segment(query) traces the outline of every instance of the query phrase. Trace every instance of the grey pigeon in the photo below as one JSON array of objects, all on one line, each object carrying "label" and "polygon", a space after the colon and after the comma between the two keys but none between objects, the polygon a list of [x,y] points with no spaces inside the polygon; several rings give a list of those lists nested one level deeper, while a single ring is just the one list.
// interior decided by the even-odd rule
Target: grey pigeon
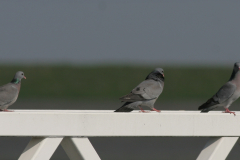
[{"label": "grey pigeon", "polygon": [[203,110],[200,112],[207,112],[214,109],[218,107],[223,107],[225,108],[225,112],[223,113],[233,113],[235,116],[235,112],[232,112],[228,109],[231,104],[240,97],[240,63],[238,62],[234,64],[234,66],[232,74],[228,82],[222,86],[216,94],[205,103],[198,108],[198,110]]},{"label": "grey pigeon", "polygon": [[0,87],[0,111],[10,111],[6,109],[11,105],[17,100],[19,92],[20,92],[21,83],[21,79],[24,78],[26,79],[23,72],[22,71],[18,71],[15,75],[11,82]]},{"label": "grey pigeon", "polygon": [[158,112],[160,112],[161,111],[154,108],[154,104],[157,99],[162,92],[164,87],[164,70],[161,68],[157,68],[149,74],[143,82],[142,82],[127,95],[124,96],[119,99],[123,102],[125,102],[123,105],[123,106],[116,110],[114,111],[117,112],[130,112],[138,107],[139,107],[142,112],[146,112],[140,107],[143,106],[149,107],[149,108]]}]

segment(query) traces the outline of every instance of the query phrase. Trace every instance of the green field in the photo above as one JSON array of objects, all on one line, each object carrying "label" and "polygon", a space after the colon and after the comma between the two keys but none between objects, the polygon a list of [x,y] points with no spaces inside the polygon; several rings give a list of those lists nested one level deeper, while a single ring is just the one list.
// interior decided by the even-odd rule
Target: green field
[{"label": "green field", "polygon": [[[146,77],[155,67],[147,66],[71,66],[6,66],[2,65],[0,68],[0,85],[10,82],[16,71],[23,70],[27,79],[22,81],[22,86],[20,96],[22,99],[27,98],[55,99],[59,98],[64,99],[112,100],[114,100],[128,93]],[[209,67],[205,68],[197,67],[178,67],[180,66],[173,67],[163,66],[165,73],[165,85],[163,93],[161,96],[161,100],[194,100],[210,98],[230,77],[233,68],[219,67]]]}]

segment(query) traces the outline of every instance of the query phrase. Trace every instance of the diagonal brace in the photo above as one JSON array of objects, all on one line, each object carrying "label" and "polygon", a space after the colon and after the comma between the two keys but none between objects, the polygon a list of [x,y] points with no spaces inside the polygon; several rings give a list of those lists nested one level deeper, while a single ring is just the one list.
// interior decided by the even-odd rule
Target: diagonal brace
[{"label": "diagonal brace", "polygon": [[234,145],[237,141],[239,137],[212,137],[214,138],[210,138],[210,139],[204,147],[197,159],[198,160],[225,160],[230,152]]},{"label": "diagonal brace", "polygon": [[70,159],[71,160],[101,160],[88,138],[81,138],[65,137],[61,143],[62,146],[66,153]]},{"label": "diagonal brace", "polygon": [[21,155],[18,160],[49,160],[59,145],[63,138],[59,138],[41,137],[32,137],[32,138]]}]

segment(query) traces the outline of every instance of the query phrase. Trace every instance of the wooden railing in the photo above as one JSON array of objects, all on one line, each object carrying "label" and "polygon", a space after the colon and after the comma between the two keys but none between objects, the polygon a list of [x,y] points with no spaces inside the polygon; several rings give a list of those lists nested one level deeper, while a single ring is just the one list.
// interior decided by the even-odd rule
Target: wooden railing
[{"label": "wooden railing", "polygon": [[13,112],[1,112],[0,117],[1,125],[0,136],[26,136],[33,137],[20,156],[19,160],[49,160],[60,143],[71,160],[78,160],[82,159],[87,160],[99,160],[100,158],[88,139],[88,137],[139,137],[143,136],[154,137],[211,137],[210,140],[203,149],[198,157],[195,158],[198,160],[224,160],[227,156],[238,139],[240,135],[240,112],[236,112],[236,116],[216,111],[205,113],[201,113],[198,111],[163,111],[160,113],[153,112],[149,113],[140,113],[136,111],[129,113],[122,113],[105,110],[16,110]]}]

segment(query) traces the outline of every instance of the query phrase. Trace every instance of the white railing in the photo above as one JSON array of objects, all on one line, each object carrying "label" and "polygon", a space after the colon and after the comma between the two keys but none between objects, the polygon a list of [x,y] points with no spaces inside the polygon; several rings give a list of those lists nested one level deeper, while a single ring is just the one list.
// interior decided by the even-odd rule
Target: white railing
[{"label": "white railing", "polygon": [[0,117],[1,125],[0,136],[28,136],[33,137],[21,155],[19,160],[48,160],[52,155],[60,143],[71,160],[78,160],[82,159],[87,160],[99,160],[100,158],[91,144],[87,137],[137,137],[142,136],[155,137],[159,136],[182,137],[211,137],[210,140],[203,149],[197,159],[198,160],[224,160],[227,156],[238,139],[240,135],[240,112],[236,112],[236,116],[215,111],[207,113],[201,113],[198,111],[163,111],[160,113],[153,112],[149,113],[140,113],[136,111],[129,113],[124,113],[102,110],[16,110],[13,112],[1,112]]}]

